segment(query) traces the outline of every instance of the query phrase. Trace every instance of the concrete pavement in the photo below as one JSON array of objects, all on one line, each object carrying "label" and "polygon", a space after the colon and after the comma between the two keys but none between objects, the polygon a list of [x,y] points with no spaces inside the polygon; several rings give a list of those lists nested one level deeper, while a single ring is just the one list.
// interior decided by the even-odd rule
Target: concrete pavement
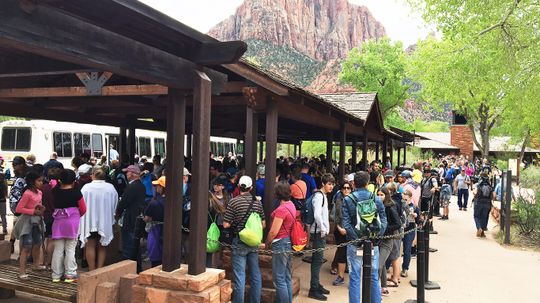
[{"label": "concrete pavement", "polygon": [[[491,222],[486,238],[482,239],[476,238],[472,206],[466,212],[457,210],[456,197],[453,197],[448,221],[440,221],[435,218],[435,228],[440,234],[431,236],[431,246],[437,248],[438,252],[430,253],[430,279],[439,283],[443,289],[437,290],[426,290],[425,297],[428,302],[435,303],[505,303],[509,302],[530,303],[540,302],[540,291],[539,282],[536,278],[540,271],[540,253],[536,252],[501,246],[494,239],[496,231],[492,231],[496,222]],[[398,288],[388,288],[391,293],[383,298],[383,302],[392,303],[401,303],[409,299],[416,299],[416,289],[409,285],[409,279],[416,279],[416,259],[412,260],[408,278],[402,278]],[[348,302],[348,276],[345,285],[336,287],[331,284],[335,276],[329,274],[333,251],[327,251],[325,255],[329,262],[324,263],[321,273],[321,283],[332,292],[328,297],[328,302]],[[310,279],[310,265],[295,257],[294,264],[295,271],[293,275],[301,277],[301,293],[294,299],[294,303],[307,302],[320,302],[307,298]]]}]

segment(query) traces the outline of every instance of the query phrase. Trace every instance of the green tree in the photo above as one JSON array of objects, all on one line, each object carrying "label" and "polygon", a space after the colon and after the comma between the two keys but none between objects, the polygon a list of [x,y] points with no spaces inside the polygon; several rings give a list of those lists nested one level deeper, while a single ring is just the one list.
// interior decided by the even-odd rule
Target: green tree
[{"label": "green tree", "polygon": [[402,105],[407,98],[409,86],[404,84],[405,72],[405,53],[401,42],[391,42],[388,38],[369,41],[362,45],[361,49],[355,48],[350,51],[347,58],[342,65],[342,70],[339,81],[350,84],[360,91],[367,92],[377,92],[382,109],[383,117],[386,117],[389,112],[394,108]]}]

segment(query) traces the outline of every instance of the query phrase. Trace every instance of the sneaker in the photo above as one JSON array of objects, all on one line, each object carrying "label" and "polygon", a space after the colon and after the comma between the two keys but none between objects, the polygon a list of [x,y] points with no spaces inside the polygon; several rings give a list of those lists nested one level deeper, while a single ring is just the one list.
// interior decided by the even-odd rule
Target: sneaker
[{"label": "sneaker", "polygon": [[310,298],[321,301],[327,301],[327,297],[324,295],[319,291],[309,291],[308,296]]},{"label": "sneaker", "polygon": [[411,253],[411,258],[416,258],[417,256],[417,254],[415,253]]},{"label": "sneaker", "polygon": [[476,233],[477,238],[478,237],[482,237],[481,236],[483,232],[483,230],[482,229],[478,229]]},{"label": "sneaker", "polygon": [[479,235],[483,238],[487,237],[486,236],[484,231],[482,229],[481,235]]},{"label": "sneaker", "polygon": [[467,210],[466,206],[464,209],[463,207],[463,211],[467,211]]},{"label": "sneaker", "polygon": [[65,283],[75,283],[77,280],[77,276],[75,275],[65,275],[64,280]]},{"label": "sneaker", "polygon": [[52,281],[53,283],[57,283],[61,282],[61,279],[57,278],[53,278]]},{"label": "sneaker", "polygon": [[338,276],[332,283],[332,285],[336,286],[343,285],[345,281],[343,277]]},{"label": "sneaker", "polygon": [[408,271],[406,270],[402,270],[400,274],[400,276],[406,278],[404,277],[408,277]]},{"label": "sneaker", "polygon": [[331,294],[330,293],[330,291],[326,289],[321,285],[319,285],[319,290],[322,294],[327,295]]}]

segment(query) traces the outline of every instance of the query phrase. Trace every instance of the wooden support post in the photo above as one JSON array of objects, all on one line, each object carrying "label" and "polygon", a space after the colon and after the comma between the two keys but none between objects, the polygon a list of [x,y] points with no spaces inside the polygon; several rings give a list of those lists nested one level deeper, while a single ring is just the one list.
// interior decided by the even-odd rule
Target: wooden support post
[{"label": "wooden support post", "polygon": [[128,153],[129,165],[134,164],[134,157],[137,152],[136,149],[136,144],[135,127],[131,127],[130,125],[129,129],[128,142]]},{"label": "wooden support post", "polygon": [[400,167],[401,165],[401,147],[398,147],[397,150],[397,162],[396,167]]},{"label": "wooden support post", "polygon": [[302,158],[302,141],[300,141],[298,145],[298,157],[301,158]]},{"label": "wooden support post", "polygon": [[193,150],[192,173],[192,181],[191,194],[192,198],[190,218],[190,257],[188,261],[188,274],[193,275],[197,275],[206,271],[206,245],[209,181],[208,176],[209,168],[208,153],[210,149],[211,105],[211,81],[204,72],[196,71],[196,83],[194,91],[193,114]]},{"label": "wooden support post", "polygon": [[388,147],[390,155],[389,158],[391,166],[390,168],[393,168],[393,158],[394,160],[393,155],[394,155],[393,150],[394,152],[393,145],[393,140],[389,140],[389,145]]},{"label": "wooden support post", "polygon": [[383,167],[385,167],[388,160],[388,139],[384,137],[382,147],[382,151]]},{"label": "wooden support post", "polygon": [[187,142],[186,151],[186,156],[191,162],[192,160],[192,134],[190,133],[188,133],[186,137],[186,144]]},{"label": "wooden support post", "polygon": [[357,156],[357,138],[355,137],[353,137],[352,142],[352,163],[351,170],[352,172],[356,172],[357,168],[357,161],[358,163]]},{"label": "wooden support post", "polygon": [[293,158],[296,159],[298,158],[297,153],[298,147],[297,149],[298,145],[296,144],[294,144]]},{"label": "wooden support post", "polygon": [[346,144],[345,146],[346,138],[346,130],[345,123],[341,121],[340,128],[340,141],[339,160],[338,177],[338,181],[340,184],[343,180],[345,174],[346,152]]},{"label": "wooden support post", "polygon": [[128,161],[129,157],[127,159],[126,156],[128,155],[127,150],[127,130],[125,127],[121,127],[120,130],[118,146],[114,146],[119,150],[117,150],[119,154],[120,158],[119,157],[120,163],[121,165],[126,162]]},{"label": "wooden support post", "polygon": [[257,150],[258,124],[258,120],[256,115],[251,107],[247,107],[246,112],[246,128],[244,146],[244,158],[245,162],[246,174],[253,178],[254,181],[256,176],[257,156]]},{"label": "wooden support post", "polygon": [[265,132],[266,144],[265,178],[264,206],[265,216],[267,224],[267,228],[270,228],[270,215],[273,210],[273,206],[274,188],[277,171],[276,165],[277,149],[278,123],[278,109],[276,101],[269,96],[267,100],[266,119],[266,128]]},{"label": "wooden support post", "polygon": [[405,167],[407,164],[406,156],[407,152],[407,144],[405,144],[403,150],[403,163]]},{"label": "wooden support post", "polygon": [[166,172],[167,190],[164,214],[163,239],[163,270],[169,272],[176,270],[180,267],[181,259],[181,238],[182,234],[181,229],[182,221],[178,218],[182,218],[183,200],[183,176],[184,158],[183,156],[184,148],[185,124],[186,118],[185,108],[186,100],[177,90],[171,90],[168,100],[167,115],[167,153]]},{"label": "wooden support post", "polygon": [[376,142],[375,147],[375,158],[378,162],[380,159],[380,154],[379,156],[380,148],[380,143],[378,142]]},{"label": "wooden support post", "polygon": [[365,171],[366,169],[367,171],[368,163],[368,158],[367,160],[368,154],[368,135],[366,130],[364,130],[363,138],[362,155],[362,167],[361,169]]},{"label": "wooden support post", "polygon": [[329,131],[328,133],[328,137],[326,145],[326,172],[328,173],[332,173],[332,169],[333,165],[332,166],[333,144],[333,135],[332,131]]}]

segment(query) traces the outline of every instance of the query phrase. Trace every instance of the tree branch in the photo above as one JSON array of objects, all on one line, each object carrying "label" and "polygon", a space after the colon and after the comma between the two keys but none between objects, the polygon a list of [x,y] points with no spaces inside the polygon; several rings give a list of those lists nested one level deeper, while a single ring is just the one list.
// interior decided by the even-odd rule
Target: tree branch
[{"label": "tree branch", "polygon": [[514,11],[517,7],[521,1],[522,0],[514,0],[514,2],[507,12],[503,17],[503,19],[499,22],[481,31],[480,31],[478,35],[482,35],[487,33],[499,27],[504,28],[504,27],[508,20],[510,16]]}]

